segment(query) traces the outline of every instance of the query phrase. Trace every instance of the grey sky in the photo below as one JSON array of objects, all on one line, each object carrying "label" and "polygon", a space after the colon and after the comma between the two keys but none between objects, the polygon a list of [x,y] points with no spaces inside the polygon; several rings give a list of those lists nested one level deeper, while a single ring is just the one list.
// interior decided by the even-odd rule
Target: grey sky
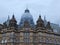
[{"label": "grey sky", "polygon": [[2,23],[7,20],[8,14],[10,17],[11,18],[14,12],[15,16],[18,21],[18,24],[20,20],[22,15],[24,12],[24,11],[26,8],[27,6],[29,8],[30,12],[32,15],[35,22],[36,22],[36,21],[40,13],[43,19],[45,15],[46,17],[46,19],[51,22],[53,23],[60,24],[60,0],[0,0],[0,23]]}]

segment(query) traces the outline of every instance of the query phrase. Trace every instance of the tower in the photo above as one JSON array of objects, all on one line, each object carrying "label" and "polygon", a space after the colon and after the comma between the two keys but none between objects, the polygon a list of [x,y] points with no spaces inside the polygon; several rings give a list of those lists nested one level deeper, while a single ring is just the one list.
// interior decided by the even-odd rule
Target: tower
[{"label": "tower", "polygon": [[46,26],[46,29],[49,31],[53,31],[52,27],[51,26],[49,21]]},{"label": "tower", "polygon": [[4,29],[5,28],[9,27],[9,25],[10,17],[8,16],[7,22],[6,20],[3,24]]},{"label": "tower", "polygon": [[40,15],[37,21],[37,22],[36,28],[40,28],[38,27],[43,28],[44,28],[44,22],[41,17],[41,15]]},{"label": "tower", "polygon": [[9,27],[15,27],[16,29],[17,25],[17,22],[15,18],[14,13],[9,23]]}]

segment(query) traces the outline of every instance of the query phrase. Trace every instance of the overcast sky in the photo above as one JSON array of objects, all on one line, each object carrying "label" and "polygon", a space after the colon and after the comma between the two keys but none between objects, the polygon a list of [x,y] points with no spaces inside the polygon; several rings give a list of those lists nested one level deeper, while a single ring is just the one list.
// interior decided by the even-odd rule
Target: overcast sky
[{"label": "overcast sky", "polygon": [[31,14],[32,14],[34,21],[35,23],[38,18],[40,13],[43,19],[45,15],[48,22],[49,21],[52,23],[60,24],[60,0],[0,0],[0,23],[2,23],[7,20],[8,14],[10,17],[11,18],[14,12],[16,19],[16,21],[17,19],[19,24],[21,17],[24,12],[24,11],[26,8],[27,6],[29,9]]}]

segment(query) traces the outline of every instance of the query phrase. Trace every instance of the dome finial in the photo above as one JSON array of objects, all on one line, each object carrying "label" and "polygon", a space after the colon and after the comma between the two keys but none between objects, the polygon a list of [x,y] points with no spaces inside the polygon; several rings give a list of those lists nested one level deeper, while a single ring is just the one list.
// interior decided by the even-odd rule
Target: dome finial
[{"label": "dome finial", "polygon": [[25,12],[25,13],[29,13],[30,12],[28,8],[29,7],[26,7]]}]

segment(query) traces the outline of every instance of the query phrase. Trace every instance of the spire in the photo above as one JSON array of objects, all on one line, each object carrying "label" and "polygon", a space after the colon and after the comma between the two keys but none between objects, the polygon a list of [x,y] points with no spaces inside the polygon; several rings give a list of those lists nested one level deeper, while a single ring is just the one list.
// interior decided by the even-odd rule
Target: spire
[{"label": "spire", "polygon": [[14,13],[11,20],[12,21],[13,21],[17,22],[15,18]]},{"label": "spire", "polygon": [[13,13],[11,20],[12,22],[14,22],[12,21],[17,22]]},{"label": "spire", "polygon": [[8,14],[8,20],[10,20],[10,16]]},{"label": "spire", "polygon": [[44,25],[46,26],[47,25],[46,16],[44,16]]},{"label": "spire", "polygon": [[46,21],[46,17],[44,15],[44,25]]},{"label": "spire", "polygon": [[38,22],[43,22],[43,21],[40,14],[39,17],[37,21]]},{"label": "spire", "polygon": [[15,19],[15,17],[13,13],[12,19]]},{"label": "spire", "polygon": [[44,16],[44,20],[46,20],[46,16]]},{"label": "spire", "polygon": [[8,28],[10,19],[9,14],[8,17],[7,22],[6,23]]}]

